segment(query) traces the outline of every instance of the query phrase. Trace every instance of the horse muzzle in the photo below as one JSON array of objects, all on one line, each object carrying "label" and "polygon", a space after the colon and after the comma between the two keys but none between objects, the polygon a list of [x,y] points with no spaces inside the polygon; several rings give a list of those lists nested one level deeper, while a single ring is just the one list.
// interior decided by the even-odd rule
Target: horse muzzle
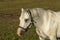
[{"label": "horse muzzle", "polygon": [[17,31],[17,35],[21,37],[23,36],[25,31],[21,28],[18,28]]}]

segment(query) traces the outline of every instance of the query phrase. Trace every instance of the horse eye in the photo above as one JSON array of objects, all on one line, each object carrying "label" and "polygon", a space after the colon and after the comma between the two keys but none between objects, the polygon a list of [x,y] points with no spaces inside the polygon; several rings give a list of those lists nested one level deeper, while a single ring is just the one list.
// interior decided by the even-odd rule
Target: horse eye
[{"label": "horse eye", "polygon": [[25,19],[25,22],[29,21],[27,20],[29,19]]}]

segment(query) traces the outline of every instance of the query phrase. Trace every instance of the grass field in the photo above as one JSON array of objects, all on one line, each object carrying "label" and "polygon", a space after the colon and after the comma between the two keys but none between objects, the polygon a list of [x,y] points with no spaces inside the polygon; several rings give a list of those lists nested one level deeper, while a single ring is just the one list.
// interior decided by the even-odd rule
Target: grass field
[{"label": "grass field", "polygon": [[6,0],[0,0],[0,40],[39,40],[37,35],[35,31],[35,27],[33,25],[32,28],[28,30],[22,38],[18,37],[16,33],[18,26],[19,22],[18,18],[20,14],[20,9],[23,8],[34,8],[38,7],[41,8],[50,9],[55,11],[59,11],[60,9],[60,0],[8,0],[10,1]]}]

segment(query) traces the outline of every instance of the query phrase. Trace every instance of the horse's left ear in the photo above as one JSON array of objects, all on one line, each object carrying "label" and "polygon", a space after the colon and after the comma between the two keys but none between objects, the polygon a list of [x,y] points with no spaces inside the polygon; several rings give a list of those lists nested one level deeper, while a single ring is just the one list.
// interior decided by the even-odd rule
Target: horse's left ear
[{"label": "horse's left ear", "polygon": [[24,10],[24,8],[21,8],[22,13]]}]

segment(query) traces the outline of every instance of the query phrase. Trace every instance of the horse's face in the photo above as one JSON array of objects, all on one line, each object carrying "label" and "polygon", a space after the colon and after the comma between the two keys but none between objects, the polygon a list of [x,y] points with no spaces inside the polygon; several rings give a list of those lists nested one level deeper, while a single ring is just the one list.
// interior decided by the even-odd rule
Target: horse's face
[{"label": "horse's face", "polygon": [[22,7],[21,12],[22,10],[21,15],[19,18],[20,21],[18,30],[17,31],[18,36],[20,36],[25,32],[23,31],[27,31],[25,30],[31,26],[30,23],[31,25],[31,18],[29,13],[26,9],[25,11]]}]

